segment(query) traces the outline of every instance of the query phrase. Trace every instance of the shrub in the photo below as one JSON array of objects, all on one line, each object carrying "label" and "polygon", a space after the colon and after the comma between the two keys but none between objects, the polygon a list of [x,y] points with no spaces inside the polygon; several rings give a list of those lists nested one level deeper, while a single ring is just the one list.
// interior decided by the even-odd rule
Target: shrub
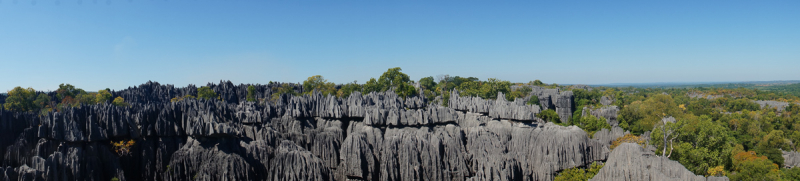
[{"label": "shrub", "polygon": [[253,85],[249,85],[251,86],[248,86],[247,91],[248,92],[247,95],[247,101],[251,102],[255,102],[256,101],[255,94],[256,89]]},{"label": "shrub", "polygon": [[546,121],[556,123],[561,123],[561,121],[559,115],[552,109],[546,109],[548,110],[544,110],[538,114],[536,114],[536,116]]},{"label": "shrub", "polygon": [[538,96],[534,95],[533,94],[527,102],[527,105],[540,105],[540,101]]},{"label": "shrub", "polygon": [[33,88],[24,89],[18,86],[8,92],[8,97],[6,98],[4,106],[6,110],[26,112],[27,111],[34,111],[38,108],[34,103],[37,94]]},{"label": "shrub", "polygon": [[97,94],[95,96],[95,102],[100,103],[105,103],[109,101],[110,101],[112,96],[110,92],[106,90],[99,90]]},{"label": "shrub", "polygon": [[586,169],[578,168],[573,168],[567,169],[563,171],[557,176],[553,179],[556,181],[583,181],[588,180],[594,177],[604,165],[602,163],[594,162],[588,167],[590,168]]},{"label": "shrub", "polygon": [[293,87],[286,83],[284,83],[280,85],[282,86],[272,88],[272,93],[270,101],[274,103],[275,102],[280,98],[280,96],[284,94],[296,95],[298,94],[294,91],[294,87]]},{"label": "shrub", "polygon": [[198,98],[209,99],[216,98],[218,97],[217,93],[213,91],[210,87],[202,87],[197,89],[198,94]]},{"label": "shrub", "polygon": [[328,82],[323,76],[319,75],[315,75],[315,76],[308,77],[303,83],[303,94],[310,94],[315,90],[319,91],[322,95],[336,95],[337,91],[335,87],[335,84],[331,82]]},{"label": "shrub", "polygon": [[630,134],[627,134],[622,137],[618,138],[617,140],[613,141],[611,147],[610,145],[610,149],[614,149],[615,148],[623,143],[635,143],[644,147],[646,142],[646,140],[638,136]]},{"label": "shrub", "polygon": [[112,103],[114,105],[124,107],[128,106],[129,104],[125,102],[124,98],[120,97],[118,97],[114,99]]},{"label": "shrub", "polygon": [[186,99],[195,99],[195,97],[191,95],[186,95],[182,97],[176,97],[171,99],[171,102],[175,102],[182,101]]},{"label": "shrub", "polygon": [[725,169],[724,171],[724,166],[721,165],[716,167],[710,168],[708,170],[708,175],[711,176],[725,176],[726,174]]},{"label": "shrub", "polygon": [[773,163],[765,156],[757,156],[755,152],[751,151],[743,152],[745,151],[739,151],[738,153],[734,154],[732,159],[734,168],[737,172],[737,173],[731,175],[731,180],[779,180],[781,175],[778,165]]},{"label": "shrub", "polygon": [[111,141],[112,146],[115,152],[121,156],[125,155],[129,155],[131,151],[131,148],[134,146],[135,142],[134,140],[125,141],[123,140],[118,142]]}]

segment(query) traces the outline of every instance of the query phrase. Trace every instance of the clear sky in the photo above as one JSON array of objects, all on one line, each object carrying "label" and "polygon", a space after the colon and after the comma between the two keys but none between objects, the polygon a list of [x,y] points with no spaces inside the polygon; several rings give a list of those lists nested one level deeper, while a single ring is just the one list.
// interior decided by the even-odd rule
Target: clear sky
[{"label": "clear sky", "polygon": [[330,81],[341,83],[356,81],[363,83],[392,67],[400,67],[413,79],[443,74],[478,77],[483,80],[491,77],[518,82],[540,79],[546,83],[575,84],[735,81],[800,80],[800,1],[602,1],[370,0],[63,0],[0,0],[0,92],[17,86],[32,87],[38,90],[55,90],[60,83],[69,83],[89,91],[107,88],[119,90],[151,80],[182,87],[188,84],[202,85],[228,79],[235,83],[300,82],[312,75],[322,75]]}]

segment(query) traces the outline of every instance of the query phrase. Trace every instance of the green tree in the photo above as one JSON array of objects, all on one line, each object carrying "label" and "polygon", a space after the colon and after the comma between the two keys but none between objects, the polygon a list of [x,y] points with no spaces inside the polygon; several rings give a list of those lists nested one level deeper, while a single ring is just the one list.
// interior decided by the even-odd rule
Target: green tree
[{"label": "green tree", "polygon": [[279,100],[282,95],[285,94],[293,95],[297,95],[297,93],[292,86],[286,83],[284,83],[280,85],[282,86],[272,88],[272,94],[270,100],[270,101],[274,103]]},{"label": "green tree", "polygon": [[213,91],[210,87],[205,86],[197,89],[198,94],[198,98],[209,99],[217,98],[218,97],[217,93]]},{"label": "green tree", "polygon": [[546,121],[556,123],[561,123],[561,121],[559,115],[552,109],[547,109],[542,111],[538,114],[536,114],[536,117],[540,118]]},{"label": "green tree", "polygon": [[42,109],[46,109],[48,108],[52,98],[45,93],[40,93],[34,102],[34,104],[37,108]]},{"label": "green tree", "polygon": [[95,102],[100,103],[105,103],[111,100],[112,96],[110,92],[107,90],[99,90],[95,97]]},{"label": "green tree", "polygon": [[97,103],[96,100],[96,93],[84,93],[76,95],[76,98],[80,104],[93,104]]},{"label": "green tree", "polygon": [[657,94],[648,98],[644,101],[635,101],[621,109],[619,113],[620,127],[628,129],[637,134],[652,130],[655,125],[660,122],[663,117],[672,116],[678,119],[683,118],[683,112],[669,95]]},{"label": "green tree", "polygon": [[664,133],[662,129],[654,129],[651,135],[650,143],[657,147],[657,154],[662,155],[670,155],[670,159],[678,161],[691,171],[698,175],[707,174],[709,169],[719,166],[723,166],[730,162],[730,154],[735,142],[735,138],[731,135],[730,131],[723,126],[713,121],[706,115],[698,117],[692,116],[688,118],[682,119],[675,123],[667,123],[667,127],[671,129],[676,129],[672,136],[675,139],[667,139],[668,141],[673,140],[672,144],[667,144],[665,150],[664,139]]},{"label": "green tree", "polygon": [[348,97],[354,92],[359,91],[361,91],[362,88],[363,87],[355,82],[351,83],[349,83],[342,86],[337,93],[338,96],[343,98]]},{"label": "green tree", "polygon": [[783,165],[784,160],[781,149],[786,150],[790,150],[789,145],[785,141],[784,134],[783,136],[783,131],[777,130],[773,130],[763,138],[757,145],[755,150],[759,155],[763,155],[773,162],[779,165]]},{"label": "green tree", "polygon": [[304,92],[302,93],[307,94],[311,94],[315,89],[324,95],[336,95],[337,91],[334,83],[329,82],[320,75],[316,75],[314,76],[308,77],[303,83]]},{"label": "green tree", "polygon": [[596,132],[605,128],[610,130],[611,128],[610,124],[606,122],[605,118],[600,117],[600,118],[590,115],[586,114],[588,115],[582,116],[574,123],[571,123],[579,127],[584,130],[591,136],[593,136]]},{"label": "green tree", "polygon": [[[513,101],[517,98],[523,98],[529,95],[532,90],[530,87],[524,86],[522,86],[512,91],[507,95],[509,101]],[[538,102],[534,104],[538,105]],[[538,96],[536,99],[538,100]],[[529,105],[531,105],[530,103]]]},{"label": "green tree", "polygon": [[787,169],[782,169],[784,179],[789,180],[800,180],[800,167],[793,167],[795,168]]},{"label": "green tree", "polygon": [[125,102],[124,98],[121,97],[117,97],[113,100],[112,105],[124,107],[128,106],[129,104]]},{"label": "green tree", "polygon": [[375,92],[379,91],[382,92],[395,88],[394,90],[396,94],[404,98],[417,94],[416,88],[414,88],[411,84],[409,76],[401,72],[403,70],[399,67],[389,69],[385,72],[377,80],[372,78],[363,86],[364,93]]},{"label": "green tree", "polygon": [[62,83],[56,91],[56,97],[60,100],[65,99],[63,98],[69,97],[76,98],[77,96],[78,95],[87,93],[82,89],[78,88],[76,88],[70,84],[66,84]]},{"label": "green tree", "polygon": [[18,86],[8,92],[8,96],[5,101],[4,106],[6,110],[23,112],[30,111],[35,111],[39,108],[34,102],[36,99],[36,92],[33,88],[29,88],[25,89]]},{"label": "green tree", "polygon": [[538,80],[536,80],[529,82],[530,85],[539,86],[540,86],[540,87],[545,85],[543,82],[537,79]]},{"label": "green tree", "polygon": [[397,87],[402,85],[403,84],[407,84],[410,80],[409,76],[401,72],[403,70],[399,67],[394,67],[396,68],[391,68],[389,69],[380,76],[378,80],[378,84],[382,87],[380,91],[385,91],[393,87]]},{"label": "green tree", "polygon": [[247,101],[251,102],[255,102],[256,101],[255,94],[256,89],[253,85],[249,85],[251,86],[248,86],[247,91],[248,91],[247,96]]},{"label": "green tree", "polygon": [[579,168],[577,167],[564,170],[557,175],[554,179],[556,181],[583,181],[588,180],[594,177],[604,165],[602,163],[594,162],[587,169]]},{"label": "green tree", "polygon": [[527,102],[528,105],[540,105],[540,101],[538,96],[534,95],[533,94]]},{"label": "green tree", "polygon": [[437,85],[432,76],[428,76],[430,77],[426,77],[422,78],[419,80],[420,86],[427,90],[430,90],[435,89],[435,88]]},{"label": "green tree", "polygon": [[495,78],[489,78],[481,87],[481,96],[485,99],[497,99],[498,93],[501,92],[507,95],[509,95],[511,82],[507,81],[503,81]]},{"label": "green tree", "polygon": [[380,92],[382,88],[381,86],[375,78],[371,78],[363,87],[363,93],[378,92]]},{"label": "green tree", "polygon": [[781,180],[780,171],[778,165],[771,162],[767,157],[763,156],[757,156],[755,152],[751,151],[746,152],[742,151],[733,154],[733,162],[734,170],[738,172],[731,175],[730,178],[732,180],[744,180],[748,181],[753,180]]}]

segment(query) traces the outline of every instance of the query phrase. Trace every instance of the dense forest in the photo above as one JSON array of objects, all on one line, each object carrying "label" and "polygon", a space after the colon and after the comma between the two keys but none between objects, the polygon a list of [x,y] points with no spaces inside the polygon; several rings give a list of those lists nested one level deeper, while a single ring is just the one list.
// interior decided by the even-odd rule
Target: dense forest
[{"label": "dense forest", "polygon": [[[535,115],[538,119],[564,126],[575,126],[583,130],[591,137],[601,132],[621,128],[628,134],[615,139],[611,149],[624,142],[636,143],[681,164],[696,175],[713,176],[726,176],[733,180],[800,180],[800,162],[785,159],[800,150],[800,84],[792,84],[740,86],[735,88],[712,86],[658,88],[636,87],[591,87],[583,85],[570,85],[546,84],[539,80],[517,83],[492,78],[481,80],[477,78],[445,75],[424,77],[418,80],[413,80],[399,68],[391,68],[377,78],[372,78],[364,84],[354,83],[339,84],[327,81],[323,76],[315,75],[298,84],[274,82],[268,83],[269,90],[261,90],[266,86],[258,85],[249,85],[243,94],[248,102],[256,104],[280,104],[286,97],[319,94],[343,98],[356,94],[367,95],[371,93],[391,91],[401,98],[419,97],[434,105],[448,107],[453,95],[482,98],[487,100],[504,99],[511,102],[522,101],[525,105],[548,107],[542,104],[546,100],[532,93],[539,89],[556,89],[562,91],[571,91],[574,96],[574,109],[569,117],[561,115],[555,110],[546,108]],[[90,92],[66,83],[53,92],[42,92],[29,88],[17,87],[0,96],[3,109],[14,112],[25,112],[42,116],[90,105],[109,105],[123,107],[142,102],[142,100],[126,100],[122,92],[105,89]],[[192,100],[232,101],[229,95],[214,91],[215,86],[200,86],[183,94],[170,94],[169,100],[174,103]],[[599,161],[588,165],[559,171],[554,180],[589,180],[603,168],[603,163]],[[117,140],[111,143],[117,153],[129,152],[134,141]],[[602,116],[592,113],[600,110],[614,110],[610,115]],[[265,91],[272,92],[268,94],[258,93]]]}]

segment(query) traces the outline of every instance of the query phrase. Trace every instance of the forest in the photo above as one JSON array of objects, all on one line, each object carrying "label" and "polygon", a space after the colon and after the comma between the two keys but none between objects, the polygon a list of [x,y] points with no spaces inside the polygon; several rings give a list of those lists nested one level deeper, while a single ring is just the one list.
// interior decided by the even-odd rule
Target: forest
[{"label": "forest", "polygon": [[[614,140],[614,146],[626,142],[636,143],[654,150],[656,155],[661,155],[678,162],[694,174],[708,176],[726,176],[732,180],[800,180],[800,168],[788,164],[784,156],[786,152],[798,152],[800,144],[800,83],[730,88],[710,86],[696,87],[613,87],[548,84],[538,80],[517,83],[493,78],[482,80],[475,77],[442,75],[424,77],[414,81],[398,67],[389,69],[381,75],[362,84],[354,82],[341,84],[330,82],[320,75],[315,75],[298,84],[291,83],[269,82],[271,97],[256,96],[258,85],[247,86],[246,100],[260,105],[281,101],[283,96],[292,95],[297,96],[317,93],[343,98],[356,94],[391,91],[403,98],[419,96],[438,106],[448,107],[453,91],[464,97],[477,97],[485,99],[504,99],[508,101],[522,100],[528,105],[540,105],[540,98],[532,94],[533,89],[557,89],[563,91],[571,91],[574,96],[574,111],[567,121],[552,109],[546,109],[536,114],[537,118],[563,126],[576,126],[585,131],[590,137],[603,129],[622,128],[627,134]],[[8,111],[34,113],[41,116],[89,105],[105,104],[122,107],[129,106],[129,102],[109,89],[87,91],[65,82],[52,92],[43,92],[29,88],[17,87],[0,96],[3,109]],[[603,163],[598,161],[589,166],[566,169],[558,173],[554,180],[589,180],[603,167]],[[170,102],[178,102],[193,99],[224,101],[226,97],[207,86],[201,86],[189,94],[172,97]],[[585,113],[589,111],[613,107],[617,108],[615,121]],[[115,146],[121,151],[128,150],[123,142]]]}]

